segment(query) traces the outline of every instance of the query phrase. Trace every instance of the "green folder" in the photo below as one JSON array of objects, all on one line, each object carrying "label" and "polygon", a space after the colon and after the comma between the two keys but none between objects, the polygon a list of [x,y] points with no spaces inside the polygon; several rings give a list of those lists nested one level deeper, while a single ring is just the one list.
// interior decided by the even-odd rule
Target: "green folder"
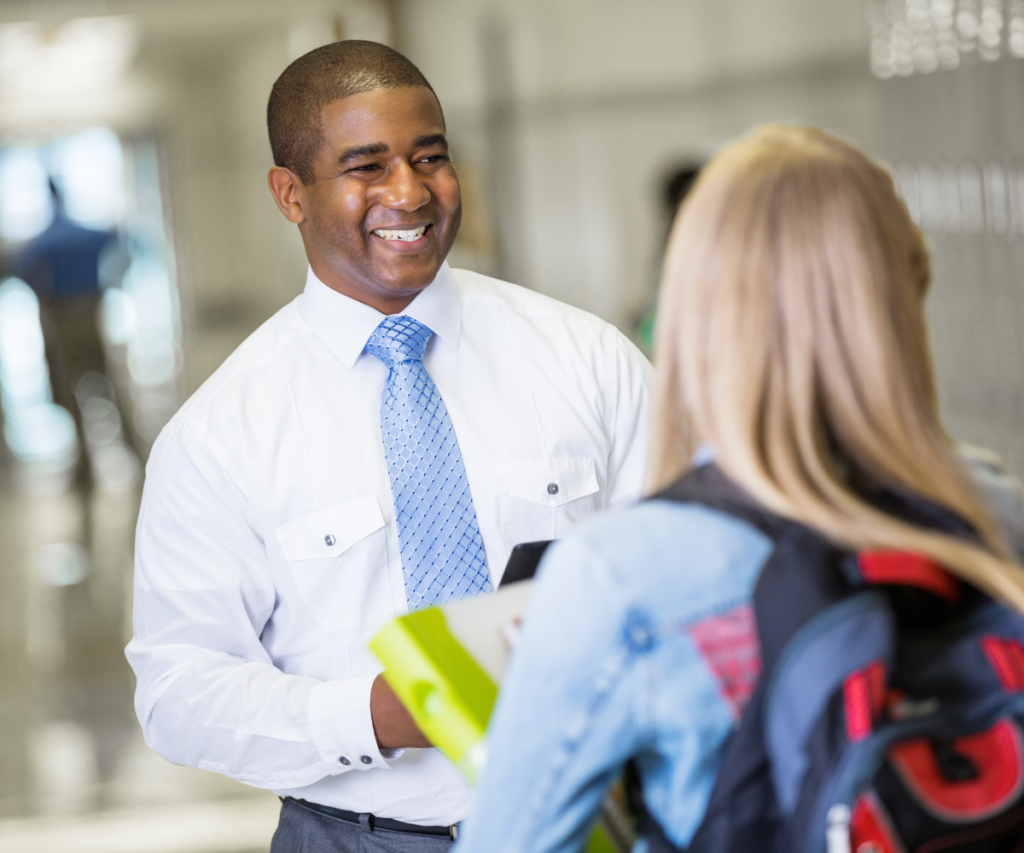
[{"label": "green folder", "polygon": [[510,642],[505,635],[513,631],[527,603],[533,583],[524,581],[489,595],[416,611],[391,621],[370,641],[370,647],[385,667],[384,677],[427,737],[461,770],[474,785],[485,760],[484,737],[508,656]]},{"label": "green folder", "polygon": [[426,736],[463,772],[471,783],[475,782],[484,762],[482,741],[497,695],[497,685],[450,632],[442,608],[430,608],[409,614],[391,622],[370,642],[370,647],[385,666],[384,677]]},{"label": "green folder", "polygon": [[[489,595],[416,611],[391,621],[368,644],[383,665],[385,679],[429,740],[460,769],[471,785],[476,782],[486,762],[485,732],[496,700],[509,649],[533,585],[527,580]],[[609,813],[615,806],[606,800],[602,817],[586,848],[587,853],[620,853],[628,848],[628,822],[619,814]]]}]

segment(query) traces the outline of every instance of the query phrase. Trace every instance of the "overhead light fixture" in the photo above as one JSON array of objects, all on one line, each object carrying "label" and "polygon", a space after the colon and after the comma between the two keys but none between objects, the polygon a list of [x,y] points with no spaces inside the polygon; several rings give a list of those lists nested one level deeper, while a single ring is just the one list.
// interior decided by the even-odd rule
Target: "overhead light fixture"
[{"label": "overhead light fixture", "polygon": [[0,89],[15,95],[41,95],[85,90],[113,79],[120,75],[135,53],[138,39],[136,25],[124,16],[74,19],[54,27],[46,27],[36,22],[17,23],[0,26]]}]

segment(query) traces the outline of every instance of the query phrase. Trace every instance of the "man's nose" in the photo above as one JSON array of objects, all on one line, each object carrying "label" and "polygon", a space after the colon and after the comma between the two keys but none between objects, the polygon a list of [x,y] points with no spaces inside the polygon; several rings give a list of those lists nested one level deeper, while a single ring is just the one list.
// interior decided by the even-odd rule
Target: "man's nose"
[{"label": "man's nose", "polygon": [[404,163],[392,168],[386,180],[380,198],[380,203],[386,207],[411,212],[425,205],[430,200],[430,191],[410,164]]}]

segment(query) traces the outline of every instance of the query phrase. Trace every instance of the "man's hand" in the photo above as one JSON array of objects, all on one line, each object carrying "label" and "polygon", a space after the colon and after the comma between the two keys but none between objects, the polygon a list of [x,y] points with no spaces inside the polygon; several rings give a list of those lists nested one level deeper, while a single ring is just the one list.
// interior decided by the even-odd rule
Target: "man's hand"
[{"label": "man's hand", "polygon": [[423,748],[432,746],[413,720],[411,716],[384,679],[382,675],[378,675],[372,684],[370,699],[371,718],[378,745],[382,749],[394,749],[410,747]]}]

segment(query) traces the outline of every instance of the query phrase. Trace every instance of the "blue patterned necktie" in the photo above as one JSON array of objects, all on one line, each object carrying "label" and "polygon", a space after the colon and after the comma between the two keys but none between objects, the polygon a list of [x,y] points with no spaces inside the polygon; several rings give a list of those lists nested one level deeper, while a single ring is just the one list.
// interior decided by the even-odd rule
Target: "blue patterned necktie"
[{"label": "blue patterned necktie", "polygon": [[446,406],[421,360],[432,331],[414,319],[404,315],[387,317],[372,334],[364,349],[390,368],[381,403],[381,429],[396,511],[405,587],[410,610],[490,590],[483,543],[459,446]]}]

